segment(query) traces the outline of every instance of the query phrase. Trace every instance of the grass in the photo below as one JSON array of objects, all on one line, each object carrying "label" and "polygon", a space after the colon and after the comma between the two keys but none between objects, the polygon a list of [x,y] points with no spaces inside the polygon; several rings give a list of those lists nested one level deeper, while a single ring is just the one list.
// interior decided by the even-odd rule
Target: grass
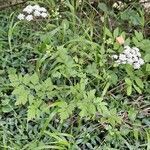
[{"label": "grass", "polygon": [[[17,7],[4,10],[0,12],[0,149],[27,150],[41,149],[76,150],[118,150],[150,150],[150,124],[149,120],[150,96],[150,85],[149,78],[150,72],[149,55],[150,43],[147,31],[149,22],[148,16],[138,1],[127,3],[120,10],[112,7],[111,3],[105,3],[97,1],[93,2],[83,0],[80,4],[79,1],[67,0],[63,2],[51,0],[41,1],[29,1],[25,4]],[[121,35],[125,38],[125,45],[135,46],[139,48],[145,63],[139,70],[135,70],[129,65],[122,65],[116,66],[110,55],[115,53],[120,54],[123,50],[123,45],[119,45],[116,41],[116,37]],[[16,20],[18,14],[28,3],[33,4],[37,3],[47,8],[50,16],[46,19],[33,21],[29,22]]]}]

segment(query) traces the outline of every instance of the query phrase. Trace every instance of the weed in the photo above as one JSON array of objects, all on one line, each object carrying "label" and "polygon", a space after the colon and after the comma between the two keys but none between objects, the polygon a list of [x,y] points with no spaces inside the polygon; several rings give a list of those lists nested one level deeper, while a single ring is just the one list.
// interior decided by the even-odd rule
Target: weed
[{"label": "weed", "polygon": [[[18,20],[17,17],[24,7],[13,9],[1,11],[0,18],[0,103],[0,148],[5,150],[9,149],[20,150],[48,149],[69,150],[87,149],[92,150],[128,149],[132,150],[137,149],[141,150],[150,148],[150,129],[149,115],[150,86],[149,82],[150,68],[150,55],[149,51],[150,45],[150,41],[146,33],[147,21],[145,18],[145,13],[138,1],[130,2],[124,1],[123,7],[118,8],[114,8],[112,1],[108,2],[102,1],[103,2],[88,0],[89,1],[67,0],[62,1],[46,0],[34,0],[26,3],[33,5],[39,4],[41,7],[45,7],[50,17],[41,20],[39,19],[28,22],[23,20]],[[117,65],[111,57],[114,54],[119,55],[124,52],[124,46],[128,46],[133,47],[137,47],[140,52],[140,56],[144,63],[136,70],[128,63]],[[117,37],[122,39],[121,44]]]}]

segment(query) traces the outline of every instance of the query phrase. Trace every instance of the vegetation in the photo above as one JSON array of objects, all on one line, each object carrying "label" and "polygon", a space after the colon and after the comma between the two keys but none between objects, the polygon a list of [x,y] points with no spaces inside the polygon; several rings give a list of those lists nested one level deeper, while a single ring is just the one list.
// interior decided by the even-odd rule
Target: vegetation
[{"label": "vegetation", "polygon": [[[0,11],[0,149],[5,150],[39,150],[44,149],[73,150],[150,150],[150,82],[149,78],[150,72],[150,44],[148,28],[149,22],[148,12],[145,12],[141,4],[137,1],[125,1],[114,8],[114,1],[66,0],[35,0],[10,8]],[[111,56],[114,54],[120,54],[124,49],[124,45],[139,48],[141,54],[144,62],[140,69],[134,69],[130,64],[123,64],[117,65]],[[29,4],[38,4],[48,9],[49,17],[45,19],[35,19],[31,21],[18,20],[16,16]],[[125,41],[123,45],[117,42],[116,38],[121,36]]]}]

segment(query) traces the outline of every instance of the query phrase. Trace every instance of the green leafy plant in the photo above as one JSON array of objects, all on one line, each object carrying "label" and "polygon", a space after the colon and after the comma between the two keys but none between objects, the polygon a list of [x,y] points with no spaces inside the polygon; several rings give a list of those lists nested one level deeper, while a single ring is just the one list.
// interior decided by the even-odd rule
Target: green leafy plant
[{"label": "green leafy plant", "polygon": [[[132,150],[136,149],[140,150],[149,149],[150,140],[149,121],[149,116],[150,84],[149,80],[150,68],[150,44],[148,33],[148,15],[144,11],[139,1],[122,1],[123,7],[119,8],[114,8],[114,1],[112,1],[84,0],[80,1],[76,0],[33,0],[24,4],[25,6],[31,4],[37,4],[47,9],[50,17],[44,20],[38,20],[29,22],[17,20],[18,13],[22,11],[23,5],[15,6],[13,8],[2,10],[0,16],[0,149],[28,150],[45,149],[82,150],[80,149],[93,150],[128,149]],[[114,53],[118,55],[122,53],[125,45],[139,48],[144,63],[141,68],[136,70],[129,64],[123,64],[117,65],[111,57]],[[124,45],[120,45],[115,39],[120,36],[125,40]]]},{"label": "green leafy plant", "polygon": [[43,101],[43,99],[49,99],[53,98],[54,94],[54,90],[53,92],[54,87],[52,83],[50,78],[49,78],[44,81],[40,83],[39,78],[36,73],[32,75],[27,74],[24,76],[21,75],[21,73],[18,77],[16,74],[10,74],[9,77],[11,83],[10,84],[14,89],[12,93],[12,95],[14,95],[16,99],[15,105],[24,105],[28,103],[28,111],[27,116],[28,120],[30,120],[34,118],[38,117],[49,107],[46,105],[46,101]]}]

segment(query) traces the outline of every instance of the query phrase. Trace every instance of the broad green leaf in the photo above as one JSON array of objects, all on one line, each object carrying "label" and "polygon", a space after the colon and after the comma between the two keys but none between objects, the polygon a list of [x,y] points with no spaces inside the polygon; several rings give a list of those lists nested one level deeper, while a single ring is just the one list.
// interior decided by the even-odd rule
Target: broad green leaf
[{"label": "broad green leaf", "polygon": [[18,86],[20,87],[15,88],[13,92],[11,93],[14,94],[16,97],[16,101],[15,105],[21,105],[19,104],[25,105],[28,100],[28,95],[30,94],[28,90],[25,89],[23,85]]},{"label": "broad green leaf", "polygon": [[51,80],[52,79],[48,78],[44,81],[45,84],[45,86],[49,92],[50,91],[53,89],[53,85]]},{"label": "broad green leaf", "polygon": [[118,37],[119,35],[119,28],[118,27],[114,30],[113,34],[114,38]]},{"label": "broad green leaf", "polygon": [[12,86],[14,87],[18,87],[20,83],[18,76],[15,74],[11,74],[9,75],[9,79],[10,81]]},{"label": "broad green leaf", "polygon": [[105,86],[102,92],[102,97],[104,97],[108,90],[110,86],[110,85],[109,81]]},{"label": "broad green leaf", "polygon": [[28,106],[28,110],[27,114],[28,120],[31,120],[35,118],[38,118],[43,111],[44,110],[39,110],[40,105],[41,107],[42,101],[37,99],[37,100],[33,102],[35,103],[33,103]]},{"label": "broad green leaf", "polygon": [[134,108],[130,108],[130,110],[128,112],[128,116],[131,121],[134,121],[136,118],[137,113],[138,113]]},{"label": "broad green leaf", "polygon": [[130,45],[131,41],[130,38],[127,38],[125,41],[125,45]]},{"label": "broad green leaf", "polygon": [[104,3],[99,3],[98,7],[104,12],[107,13],[108,11],[107,5]]},{"label": "broad green leaf", "polygon": [[91,91],[87,92],[87,96],[85,96],[85,99],[91,102],[93,102],[94,98],[95,98],[95,94],[96,90],[89,90]]},{"label": "broad green leaf", "polygon": [[110,113],[107,107],[107,103],[105,102],[103,102],[101,98],[96,98],[95,103],[95,104],[97,108],[98,112],[102,114],[102,116],[107,117],[111,114]]},{"label": "broad green leaf", "polygon": [[65,31],[69,28],[69,21],[66,19],[64,19],[61,24],[62,24],[64,32]]},{"label": "broad green leaf", "polygon": [[80,115],[82,117],[87,117],[89,115],[87,110],[86,106],[83,106],[83,104],[82,104],[78,105],[78,106],[80,110],[79,116]]},{"label": "broad green leaf", "polygon": [[105,28],[105,33],[108,37],[112,37],[112,34],[110,30],[106,27]]},{"label": "broad green leaf", "polygon": [[130,130],[130,126],[129,126],[125,124],[126,125],[122,125],[120,128],[121,135],[125,136],[129,134]]},{"label": "broad green leaf", "polygon": [[95,105],[91,103],[88,108],[88,114],[92,115],[90,116],[94,115],[95,117],[96,113],[96,109]]},{"label": "broad green leaf", "polygon": [[6,106],[2,106],[2,112],[7,113],[11,112],[13,109],[13,108],[8,105],[4,105]]},{"label": "broad green leaf", "polygon": [[114,73],[116,72],[110,71],[109,76],[110,74],[110,80],[109,78],[110,82],[110,83],[115,84],[113,85],[117,84],[118,80],[118,78],[117,74]]},{"label": "broad green leaf", "polygon": [[139,48],[146,52],[148,54],[150,54],[150,49],[149,51],[150,47],[150,40],[146,39],[145,39],[141,41],[139,45]]},{"label": "broad green leaf", "polygon": [[141,94],[142,92],[140,88],[134,84],[133,85],[133,86],[138,93]]},{"label": "broad green leaf", "polygon": [[32,149],[35,150],[44,150],[48,149],[53,150],[51,149],[60,150],[64,150],[64,149],[63,145],[61,148],[61,146],[51,145],[45,145],[43,146],[39,146],[35,148]]},{"label": "broad green leaf", "polygon": [[136,140],[138,140],[139,134],[139,129],[135,128],[134,127],[133,132],[134,136]]},{"label": "broad green leaf", "polygon": [[23,76],[24,75],[20,74],[18,76],[19,81],[22,83],[23,81]]},{"label": "broad green leaf", "polygon": [[30,106],[34,101],[35,97],[34,96],[30,94],[28,97],[29,102]]},{"label": "broad green leaf", "polygon": [[27,85],[30,83],[30,78],[29,74],[26,74],[23,78],[23,82],[26,86]]},{"label": "broad green leaf", "polygon": [[53,73],[52,72],[52,76],[55,78],[59,78],[60,80],[61,76],[61,73],[57,71]]},{"label": "broad green leaf", "polygon": [[144,87],[143,81],[141,79],[137,77],[135,77],[135,81],[138,86],[143,89]]},{"label": "broad green leaf", "polygon": [[69,143],[66,139],[66,138],[62,136],[63,134],[55,132],[56,133],[52,133],[48,131],[44,131],[44,133],[45,133],[51,137],[54,137],[52,138],[56,139],[56,141],[63,145],[69,146],[70,144]]},{"label": "broad green leaf", "polygon": [[134,45],[139,46],[140,42],[134,37],[133,36],[132,40],[134,44]]},{"label": "broad green leaf", "polygon": [[146,62],[150,62],[150,54],[146,54],[144,57],[144,61]]},{"label": "broad green leaf", "polygon": [[146,132],[147,138],[147,150],[149,150],[150,148],[150,131],[147,130]]},{"label": "broad green leaf", "polygon": [[98,70],[96,64],[97,63],[91,63],[93,64],[89,64],[86,69],[86,72],[92,75],[93,75],[93,76],[98,74]]},{"label": "broad green leaf", "polygon": [[132,78],[134,78],[135,74],[134,76],[134,70],[132,66],[130,65],[126,65],[125,69],[128,75]]},{"label": "broad green leaf", "polygon": [[143,39],[143,34],[140,32],[135,31],[135,35],[138,41],[144,40]]},{"label": "broad green leaf", "polygon": [[61,119],[61,123],[62,122],[68,118],[72,113],[72,111],[73,111],[75,106],[74,105],[74,104],[70,102],[70,104],[68,104],[64,101],[60,101],[62,102],[56,104],[57,107],[57,104],[60,108],[58,110],[59,115]]},{"label": "broad green leaf", "polygon": [[125,78],[125,83],[130,86],[131,84],[132,86],[132,80],[131,82],[130,78]]},{"label": "broad green leaf", "polygon": [[150,64],[147,64],[146,67],[146,71],[149,72],[150,72]]},{"label": "broad green leaf", "polygon": [[35,85],[39,83],[39,78],[37,74],[35,73],[30,77],[31,83]]},{"label": "broad green leaf", "polygon": [[27,116],[28,120],[31,120],[35,118],[36,116],[37,109],[34,104],[33,104],[29,106],[28,109]]},{"label": "broad green leaf", "polygon": [[132,85],[128,85],[127,88],[127,95],[130,96],[132,92]]}]

